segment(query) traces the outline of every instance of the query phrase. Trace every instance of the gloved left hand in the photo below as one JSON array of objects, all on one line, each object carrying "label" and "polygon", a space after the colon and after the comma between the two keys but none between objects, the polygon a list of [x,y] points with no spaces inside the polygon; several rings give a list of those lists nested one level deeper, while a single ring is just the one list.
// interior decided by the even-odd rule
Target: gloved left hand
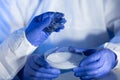
[{"label": "gloved left hand", "polygon": [[45,41],[52,32],[57,32],[64,28],[64,25],[66,21],[64,17],[64,14],[63,13],[55,12],[47,12],[42,14],[38,16],[37,16],[34,18],[33,19],[26,29],[25,32],[27,40],[33,45],[36,46],[38,46]]},{"label": "gloved left hand", "polygon": [[33,54],[29,56],[27,61],[23,70],[23,80],[51,80],[58,77],[60,73],[60,70],[50,67],[50,65],[45,61],[43,57],[38,54]]},{"label": "gloved left hand", "polygon": [[86,54],[88,53],[89,56],[88,56],[81,61],[79,67],[78,67],[74,69],[73,70],[75,74],[76,77],[79,77],[83,80],[89,80],[93,79],[100,78],[106,75],[114,68],[117,63],[116,57],[115,53],[108,49],[93,50],[94,49],[90,50],[87,50],[83,52]]}]

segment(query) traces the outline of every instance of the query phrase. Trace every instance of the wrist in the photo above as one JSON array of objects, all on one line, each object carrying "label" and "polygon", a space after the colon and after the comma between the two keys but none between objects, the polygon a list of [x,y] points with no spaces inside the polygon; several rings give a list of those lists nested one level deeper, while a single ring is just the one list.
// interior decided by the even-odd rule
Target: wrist
[{"label": "wrist", "polygon": [[[112,69],[117,65],[117,61],[118,62],[116,53],[109,49],[108,49],[111,54],[111,55],[113,59],[112,58],[113,62],[112,65]],[[107,49],[107,48],[106,47],[106,49]]]},{"label": "wrist", "polygon": [[35,44],[35,39],[30,36],[35,36],[29,32],[25,31],[25,36],[29,43],[34,46],[37,47],[39,46]]},{"label": "wrist", "polygon": [[113,70],[114,66],[115,68],[118,62],[116,52],[115,54],[112,50],[115,60],[115,64],[114,62],[112,68]]}]

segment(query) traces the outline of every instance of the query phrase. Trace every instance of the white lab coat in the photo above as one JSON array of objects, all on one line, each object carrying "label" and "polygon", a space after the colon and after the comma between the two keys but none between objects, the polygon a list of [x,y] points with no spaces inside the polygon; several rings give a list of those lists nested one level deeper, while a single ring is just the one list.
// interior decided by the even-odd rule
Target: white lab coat
[{"label": "white lab coat", "polygon": [[[25,28],[35,16],[48,11],[52,11],[63,12],[65,15],[66,20],[67,18],[67,22],[65,25],[65,29],[61,31],[58,33],[54,33],[39,47],[38,52],[42,53],[51,48],[53,48],[57,46],[73,46],[81,48],[94,48],[98,47],[102,45],[102,46],[110,49],[116,53],[118,61],[118,65],[116,66],[120,66],[119,64],[120,58],[120,35],[119,31],[120,23],[119,16],[120,18],[120,10],[119,8],[120,0],[68,0],[19,0],[0,0],[1,5],[0,6],[0,24],[1,32],[0,30],[1,41],[5,40],[0,46],[0,52],[1,50],[0,59],[0,63],[1,61],[0,68],[1,68],[0,75],[0,80],[8,80],[12,79],[23,66],[25,62],[27,57],[30,53],[36,49],[36,47],[32,46],[27,40],[24,34],[24,29],[19,28],[23,27]],[[55,80],[79,80],[79,78],[74,77],[73,73],[72,72],[68,72],[68,73],[61,74],[59,78]],[[114,33],[115,35],[111,41],[108,31]],[[8,37],[7,37],[9,34],[18,29],[20,29],[20,30],[12,34]]]}]

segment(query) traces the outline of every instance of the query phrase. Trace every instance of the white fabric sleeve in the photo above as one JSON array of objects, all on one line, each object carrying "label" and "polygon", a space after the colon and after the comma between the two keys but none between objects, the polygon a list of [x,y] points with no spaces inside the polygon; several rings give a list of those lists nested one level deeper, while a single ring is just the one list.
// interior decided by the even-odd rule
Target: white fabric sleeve
[{"label": "white fabric sleeve", "polygon": [[106,23],[107,27],[110,31],[114,33],[114,36],[110,41],[105,43],[104,46],[104,47],[109,49],[116,53],[117,57],[118,63],[114,69],[118,69],[116,68],[120,67],[120,7],[119,9],[120,5],[120,0],[104,0],[106,1],[105,4],[105,11]]},{"label": "white fabric sleeve", "polygon": [[[25,36],[24,29],[19,29],[22,27],[26,27],[30,21],[31,18],[35,16],[32,15],[34,15],[41,0],[9,0],[0,0],[0,42],[3,42],[0,45],[0,80],[11,80],[23,66],[25,63],[27,56],[31,54],[36,48],[37,47],[32,46],[27,40]],[[15,32],[13,33],[11,35],[11,32]]]},{"label": "white fabric sleeve", "polygon": [[31,54],[36,48],[37,47],[32,46],[27,40],[25,36],[24,29],[19,29],[21,30],[16,31],[5,40],[0,46],[0,70],[1,68],[0,75],[0,80],[9,80],[13,79],[19,70],[24,66],[27,56]]}]

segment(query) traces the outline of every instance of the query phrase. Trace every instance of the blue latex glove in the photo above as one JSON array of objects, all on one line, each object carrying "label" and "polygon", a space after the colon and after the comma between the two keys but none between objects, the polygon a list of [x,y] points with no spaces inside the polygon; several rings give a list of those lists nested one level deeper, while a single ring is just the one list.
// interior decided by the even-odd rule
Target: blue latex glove
[{"label": "blue latex glove", "polygon": [[115,66],[117,63],[116,57],[115,53],[108,49],[103,49],[97,50],[91,49],[90,51],[90,49],[83,52],[86,54],[88,53],[88,56],[81,61],[79,67],[75,68],[73,71],[75,72],[75,76],[78,77],[79,77],[83,80],[89,80],[99,78],[101,78],[108,74]]},{"label": "blue latex glove", "polygon": [[52,69],[44,59],[43,57],[38,54],[33,54],[30,56],[29,57],[24,68],[23,75],[23,79],[26,80],[51,80],[55,78],[57,78],[60,73],[60,70],[53,68]]},{"label": "blue latex glove", "polygon": [[47,12],[45,13],[44,13],[40,15],[35,17],[31,22],[25,31],[26,35],[26,37],[31,44],[35,46],[38,46],[45,41],[52,32],[58,32],[65,27],[64,26],[64,25],[66,21],[63,17],[64,17],[64,14],[63,13],[55,12]]}]

